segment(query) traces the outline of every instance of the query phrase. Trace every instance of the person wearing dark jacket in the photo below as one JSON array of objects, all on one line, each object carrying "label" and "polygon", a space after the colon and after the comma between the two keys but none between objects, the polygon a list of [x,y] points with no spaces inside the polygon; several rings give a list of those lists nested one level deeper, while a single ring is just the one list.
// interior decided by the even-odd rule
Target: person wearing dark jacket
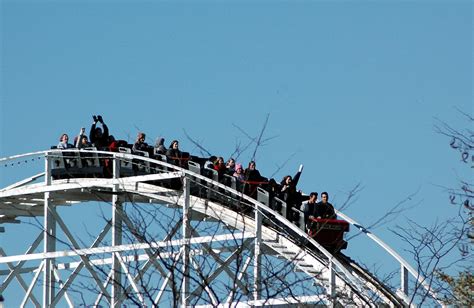
[{"label": "person wearing dark jacket", "polygon": [[165,155],[167,150],[164,144],[165,139],[161,137],[157,139],[154,150],[155,155],[158,154],[160,154]]},{"label": "person wearing dark jacket", "polygon": [[315,207],[314,215],[312,215],[316,218],[331,219],[336,219],[337,216],[336,216],[334,208],[332,204],[328,202],[328,194],[327,192],[323,192],[322,194],[321,192],[321,202],[317,203]]},{"label": "person wearing dark jacket", "polygon": [[250,161],[247,169],[245,169],[244,176],[245,174],[246,181],[252,181],[257,182],[262,181],[262,177],[260,173],[256,168],[256,164],[255,161]]},{"label": "person wearing dark jacket", "polygon": [[149,147],[147,143],[145,141],[146,136],[145,133],[139,132],[137,135],[136,141],[135,142],[132,148],[132,151],[147,151]]},{"label": "person wearing dark jacket", "polygon": [[284,177],[280,183],[281,190],[280,191],[280,197],[284,199],[284,195],[287,194],[293,193],[293,191],[296,191],[296,185],[293,185],[293,180],[291,176],[289,175],[288,175]]},{"label": "person wearing dark jacket", "polygon": [[[105,124],[101,115],[97,116],[93,115],[93,123],[91,127],[89,136],[89,140],[93,145],[99,149],[103,149],[109,145],[109,131],[107,125]],[[102,130],[100,127],[96,127],[98,122],[102,124]]]},{"label": "person wearing dark jacket", "polygon": [[318,193],[316,192],[311,192],[309,196],[309,200],[308,201],[304,203],[304,210],[303,208],[304,216],[304,221],[306,229],[308,229],[309,228],[310,218],[314,218],[314,214],[316,209]]},{"label": "person wearing dark jacket", "polygon": [[171,162],[175,165],[180,166],[182,165],[181,159],[182,157],[182,153],[179,149],[179,141],[177,140],[173,140],[170,145],[167,151],[166,150],[166,155]]},{"label": "person wearing dark jacket", "polygon": [[81,128],[79,135],[75,138],[75,144],[76,148],[80,148],[78,149],[89,147],[91,146],[91,143],[89,143],[88,139],[85,133],[85,128]]},{"label": "person wearing dark jacket", "polygon": [[226,173],[229,175],[233,175],[235,172],[235,159],[231,157],[231,159],[230,157],[226,163]]},{"label": "person wearing dark jacket", "polygon": [[288,220],[296,222],[299,221],[299,212],[293,210],[293,208],[299,209],[303,200],[302,192],[297,190],[297,184],[301,175],[303,168],[301,164],[298,170],[294,177],[288,175],[283,178],[280,184],[281,190],[279,196],[282,200],[286,202],[287,209],[286,216]]},{"label": "person wearing dark jacket", "polygon": [[274,210],[280,213],[281,213],[281,203],[277,202],[274,197],[279,197],[279,196],[281,189],[280,185],[277,183],[275,179],[271,178],[268,183],[267,190],[269,194],[269,197],[270,207]]},{"label": "person wearing dark jacket", "polygon": [[77,138],[76,143],[76,147],[80,149],[85,148],[91,147],[91,144],[90,144],[86,135],[82,135],[79,139],[79,137],[75,137]]},{"label": "person wearing dark jacket", "polygon": [[294,183],[293,179],[289,174],[282,179],[280,183],[281,190],[279,195],[281,200],[285,201],[287,207],[286,218],[291,221],[293,221],[297,218],[293,210],[298,202],[299,198],[299,195],[296,188],[296,184]]},{"label": "person wearing dark jacket", "polygon": [[257,187],[259,186],[260,182],[262,182],[266,179],[261,176],[260,172],[256,169],[256,165],[255,161],[250,161],[247,170],[246,168],[244,173],[245,177],[245,182],[243,192],[251,197],[256,199],[257,195]]}]

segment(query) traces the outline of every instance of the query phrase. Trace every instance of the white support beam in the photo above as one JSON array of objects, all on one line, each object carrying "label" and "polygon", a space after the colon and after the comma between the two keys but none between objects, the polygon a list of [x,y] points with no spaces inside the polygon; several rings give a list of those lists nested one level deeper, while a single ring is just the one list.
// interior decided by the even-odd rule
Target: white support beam
[{"label": "white support beam", "polygon": [[21,216],[26,217],[37,217],[44,216],[44,211],[41,207],[35,206],[37,207],[25,206],[25,208],[18,208],[22,205],[19,205],[15,204],[14,207],[6,208],[2,206],[0,206],[0,211],[1,211],[3,215],[17,217]]},{"label": "white support beam", "polygon": [[[31,267],[22,267],[18,269],[17,270],[13,278],[17,277],[17,275],[19,275],[34,272],[36,271],[37,267],[33,267],[29,266]],[[10,264],[9,269],[1,270],[0,271],[0,276],[5,276],[10,275],[15,268],[12,264],[13,263],[6,263],[7,265]],[[5,290],[8,285],[2,284],[0,287],[3,287]]]},{"label": "white support beam", "polygon": [[[20,278],[22,277],[18,274],[20,273],[22,268],[26,261],[21,261],[13,268],[0,286],[0,293],[2,293],[8,286],[10,282],[14,277]],[[37,248],[42,240],[43,240],[43,233],[41,232],[37,237],[30,247],[29,247],[25,253],[25,255],[29,254]],[[6,257],[6,253],[2,250],[1,249],[0,254],[1,255]],[[39,306],[39,302],[35,302],[37,303]],[[10,262],[6,264],[10,264]],[[26,287],[25,290],[26,292]]]},{"label": "white support beam", "polygon": [[[153,265],[163,278],[167,276],[166,272],[162,267],[157,261],[156,259],[165,259],[173,257],[174,261],[176,256],[179,252],[162,252],[159,250],[144,249],[146,254],[140,254],[132,256],[127,256],[123,258],[125,262],[140,261],[146,261],[145,263],[138,272],[133,279],[135,283],[139,281],[145,274],[149,267]],[[125,224],[129,230],[136,238],[139,242],[143,242],[143,238],[140,238],[139,233],[125,212],[123,214],[123,220]],[[172,238],[176,233],[182,225],[182,220],[179,220],[166,236],[163,240],[168,240]],[[122,300],[129,293],[133,286],[129,286],[122,294]],[[109,261],[105,259],[100,261],[108,262]]]},{"label": "white support beam", "polygon": [[[169,283],[174,284],[175,282],[173,281],[169,282],[170,280],[170,278],[173,273],[173,271],[169,271],[169,272],[165,279],[164,280],[154,301],[154,305],[158,306],[159,303],[163,294],[164,294],[166,287]],[[182,249],[176,256],[177,257],[173,260],[173,264],[172,267],[174,268],[177,262],[181,257],[182,253]]]},{"label": "white support beam", "polygon": [[[114,255],[119,262],[122,268],[124,273],[135,292],[138,297],[141,304],[144,308],[146,306],[145,303],[144,299],[137,284],[136,284],[134,279],[130,273],[126,263],[125,263],[118,252],[114,253]],[[117,300],[120,301],[120,300],[121,299]]]},{"label": "white support beam", "polygon": [[52,160],[49,154],[47,152],[45,155],[45,170],[44,172],[45,180],[44,184],[47,186],[51,185],[52,179],[52,175],[51,171],[52,167]]},{"label": "white support beam", "polygon": [[254,278],[253,295],[253,299],[257,301],[260,297],[261,287],[261,266],[262,232],[262,214],[260,208],[255,208],[255,229],[254,252]]},{"label": "white support beam", "polygon": [[[102,286],[103,288],[107,288],[113,275],[113,271],[111,270],[108,275]],[[94,303],[93,307],[98,307],[104,295],[104,293],[100,291],[95,302]]]},{"label": "white support beam", "polygon": [[[160,301],[170,280],[170,278],[173,272],[171,271],[169,271],[169,272],[164,279],[163,283],[162,283],[158,293],[154,300],[154,304],[158,307],[158,304]],[[178,254],[181,255],[181,253]],[[171,283],[173,283],[172,281]]]},{"label": "white support beam", "polygon": [[[234,299],[235,293],[237,286],[236,280],[241,282],[248,268],[248,267],[253,259],[253,255],[251,254],[246,260],[243,265],[242,267],[239,271],[237,275],[237,278],[238,279],[234,280],[234,284],[232,288],[230,293],[225,302],[226,304],[230,304]],[[230,306],[228,307],[232,307],[234,306]]]},{"label": "white support beam", "polygon": [[[122,244],[122,233],[123,219],[122,221],[123,211],[122,204],[119,202],[118,194],[112,194],[112,246],[118,246]],[[112,255],[113,261],[112,266],[112,270],[111,299],[111,307],[115,308],[121,306],[121,300],[120,302],[122,287],[122,271],[119,259],[115,253]],[[117,180],[120,176],[120,163],[118,159],[113,159],[113,178]],[[113,184],[113,192],[118,192],[120,188],[118,184]]]},{"label": "white support beam", "polygon": [[36,273],[33,278],[20,306],[20,308],[24,308],[27,302],[31,295],[31,293],[39,277],[43,270],[46,260],[43,260],[40,264]]},{"label": "white support beam", "polygon": [[[28,286],[21,276],[19,272],[19,268],[22,266],[18,267],[18,264],[15,268],[12,263],[7,263],[7,265],[10,270],[9,277],[13,278],[14,277],[16,278],[21,286],[24,290],[26,292],[28,292]],[[39,308],[41,307],[41,305],[34,295],[35,294],[30,294],[30,298],[34,305]],[[0,248],[0,253],[1,255],[5,255],[5,253],[1,247]],[[7,284],[4,284],[1,286],[4,290],[7,286]],[[0,294],[2,294],[3,290],[2,291],[1,289]],[[23,263],[25,262],[20,262]]]},{"label": "white support beam", "polygon": [[[70,275],[66,282],[61,286],[52,302],[53,305],[56,305],[72,283],[86,263],[87,262],[89,266],[89,271],[94,268],[91,266],[96,264],[90,261],[86,256],[81,257],[81,261],[74,264],[75,269]],[[97,247],[101,242],[110,229],[112,224],[108,223],[107,224],[90,247]],[[77,248],[79,247],[77,243],[73,238],[72,235],[62,221],[58,215],[57,220],[66,235],[71,241],[74,247]],[[67,267],[62,264],[58,264],[55,268],[61,269],[66,268],[71,269],[72,267],[70,262]],[[101,288],[105,290],[105,287]]]},{"label": "white support beam", "polygon": [[[209,297],[213,306],[217,306],[219,303],[218,299],[216,297],[213,292],[213,290],[209,287],[210,281],[209,282],[206,278],[204,281],[201,281],[201,286],[205,291]],[[193,266],[196,271],[201,271],[201,270],[198,263],[192,258],[190,258],[191,262]]]},{"label": "white support beam", "polygon": [[[56,269],[54,269],[54,275],[56,279],[57,283],[58,282],[61,289],[65,286],[64,285],[62,282],[62,279],[61,279],[59,271]],[[74,305],[72,301],[67,292],[66,293],[65,291],[64,296],[70,308],[74,308]],[[54,300],[51,306],[55,307],[53,306],[55,306]]]},{"label": "white support beam", "polygon": [[[205,248],[207,253],[214,259],[219,266],[212,273],[208,275],[206,279],[209,284],[215,279],[217,278],[222,271],[225,271],[230,279],[236,282],[243,292],[245,290],[245,286],[239,279],[235,279],[237,274],[238,273],[230,269],[228,265],[238,257],[242,251],[239,246],[233,251],[231,255],[224,260],[221,259],[219,255],[212,250],[209,245],[203,244]],[[190,299],[191,299],[199,295],[203,288],[205,284],[199,284],[193,291],[190,295]],[[251,240],[247,239],[243,244],[243,246],[247,245]],[[189,255],[194,255],[193,253]]]},{"label": "white support beam", "polygon": [[[45,191],[44,196],[44,235],[43,243],[45,254],[53,252],[56,250],[56,224],[53,213],[56,211],[54,204],[50,204],[50,193]],[[51,302],[55,295],[55,278],[53,273],[55,260],[50,258],[45,258],[43,261],[44,266],[43,293],[43,301],[42,306],[46,308],[51,307]],[[51,158],[47,155],[45,159],[45,185],[47,186],[51,185]]]},{"label": "white support beam", "polygon": [[[37,260],[47,258],[58,258],[79,256],[128,251],[147,249],[155,249],[173,246],[182,246],[184,243],[182,239],[176,240],[155,242],[136,244],[128,244],[116,246],[108,246],[93,248],[89,248],[73,250],[61,251],[46,253],[38,253],[26,255],[19,255],[3,257],[0,257],[0,264],[9,262],[22,261]],[[228,234],[205,236],[202,237],[189,239],[189,244],[197,244],[222,241],[236,240],[254,237],[254,233],[246,232],[235,234]]]},{"label": "white support beam", "polygon": [[189,252],[190,248],[189,239],[191,235],[191,230],[189,213],[190,199],[190,179],[187,177],[183,177],[183,192],[184,196],[183,209],[183,231],[183,244],[182,248],[183,252],[183,266],[182,268],[183,278],[181,290],[181,304],[183,308],[187,306],[188,302],[188,298],[190,290],[189,277],[190,273],[189,266],[190,259],[189,258]]},{"label": "white support beam", "polygon": [[45,172],[41,172],[41,173],[35,175],[20,181],[10,185],[2,189],[0,189],[0,191],[6,191],[15,188],[19,187],[32,182],[41,177],[45,175]]},{"label": "white support beam", "polygon": [[[158,270],[162,276],[166,276],[161,266],[157,266],[157,259],[165,260],[171,258],[175,259],[176,255],[181,253],[179,252],[168,252],[154,253],[149,249],[145,249],[146,254],[129,255],[121,258],[126,262],[146,261],[135,279],[136,282],[140,278],[139,275],[143,275],[149,267],[153,265]],[[77,262],[57,263],[55,268],[59,270],[68,270],[75,269],[67,280],[74,278],[72,275],[77,275],[76,271],[80,271],[84,266],[84,262],[82,260]],[[89,263],[95,267],[97,267],[112,264],[112,258],[99,258],[97,259],[90,259]],[[212,249],[211,255],[215,256],[224,253],[228,253],[234,249],[238,249],[237,245],[232,247],[226,247],[222,249]],[[208,249],[194,249],[189,251],[191,256],[202,255],[210,253]],[[27,267],[19,270],[16,274],[33,273],[37,272],[37,267]],[[11,273],[11,270],[0,270],[0,275],[7,275]],[[239,281],[239,287],[244,288],[243,284]],[[9,268],[13,269],[13,265]],[[58,297],[59,292],[56,296]],[[225,262],[227,262],[226,258]],[[12,263],[5,263],[8,264]]]},{"label": "white support beam", "polygon": [[[228,266],[232,261],[236,259],[243,250],[242,248],[250,244],[252,239],[247,239],[242,241],[240,246],[237,246],[230,256],[224,260],[220,259],[219,253],[214,251],[211,246],[205,243],[201,243],[204,248],[204,252],[208,253],[216,262],[219,266],[214,272],[207,276],[209,283],[213,280],[224,270],[230,278],[235,282],[240,289],[244,292],[248,288],[242,283],[241,279],[235,279],[236,274],[235,270],[229,268]],[[202,290],[202,285],[198,285],[190,294],[190,299],[194,298],[194,297],[199,295]],[[199,233],[193,229],[193,236],[198,236],[199,238]],[[190,255],[195,255],[195,253],[191,253]]]},{"label": "white support beam", "polygon": [[227,308],[231,307],[234,308],[239,308],[243,307],[247,308],[254,307],[299,307],[301,306],[306,307],[310,307],[316,304],[323,306],[328,306],[328,302],[325,295],[313,295],[309,296],[292,296],[285,298],[278,298],[255,300],[233,302],[229,303],[220,304],[216,306],[210,305],[197,305],[192,308]]},{"label": "white support beam", "polygon": [[8,190],[0,191],[0,198],[5,198],[14,197],[39,193],[52,192],[56,191],[60,192],[68,190],[93,188],[96,187],[105,187],[112,188],[114,185],[129,186],[133,187],[137,183],[152,181],[157,181],[183,177],[183,172],[170,172],[166,173],[154,174],[113,179],[101,178],[75,179],[71,179],[66,182],[64,180],[54,181],[53,185],[51,185],[51,177],[49,177],[49,184],[35,184],[13,188]]}]

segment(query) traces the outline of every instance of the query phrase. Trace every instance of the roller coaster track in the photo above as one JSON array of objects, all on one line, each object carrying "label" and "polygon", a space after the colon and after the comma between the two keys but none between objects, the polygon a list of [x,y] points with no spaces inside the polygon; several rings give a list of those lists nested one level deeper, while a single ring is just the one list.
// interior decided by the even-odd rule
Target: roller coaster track
[{"label": "roller coaster track", "polygon": [[[0,166],[14,166],[22,162],[44,160],[44,172],[34,175],[0,190],[0,232],[8,228],[8,223],[20,223],[27,217],[42,218],[42,230],[23,255],[10,255],[0,246],[0,276],[4,277],[0,292],[7,300],[15,279],[24,291],[20,306],[50,307],[67,305],[73,308],[79,304],[73,294],[74,283],[84,271],[95,286],[94,305],[109,305],[116,308],[127,302],[143,305],[210,307],[291,306],[311,305],[376,306],[384,304],[394,307],[413,306],[408,287],[409,278],[424,287],[437,304],[442,305],[424,279],[398,254],[378,237],[343,213],[338,214],[392,256],[400,266],[401,285],[397,292],[391,289],[352,259],[342,254],[333,255],[307,235],[304,231],[270,208],[263,193],[254,199],[213,179],[203,176],[196,170],[184,169],[160,160],[124,153],[115,153],[91,150],[52,150],[19,155],[0,159]],[[92,201],[111,203],[111,218],[92,244],[85,246],[70,230],[58,211],[58,207],[71,206]],[[168,233],[161,242],[141,236],[123,206],[128,203],[147,204],[151,207],[165,207],[179,216],[179,221],[170,219]],[[89,166],[99,166],[99,160],[107,160],[112,171],[111,178],[92,177],[79,174],[66,178],[52,177],[59,169],[64,170],[65,160],[80,162],[89,159]],[[150,290],[139,278],[151,270],[158,274],[159,286]],[[209,235],[197,227],[201,221],[222,225]],[[69,249],[57,249],[59,229],[70,244]],[[135,238],[125,243],[123,236],[125,229],[134,231]],[[137,261],[141,267],[133,276],[129,265]],[[212,270],[197,259],[205,255]],[[177,290],[172,288],[171,275],[176,279]],[[229,287],[224,291],[214,286],[223,284]],[[103,240],[110,233],[111,237],[108,243]],[[165,260],[171,260],[173,266],[167,266]],[[71,272],[67,279],[62,278],[67,272]],[[37,250],[42,241],[43,250]]]}]

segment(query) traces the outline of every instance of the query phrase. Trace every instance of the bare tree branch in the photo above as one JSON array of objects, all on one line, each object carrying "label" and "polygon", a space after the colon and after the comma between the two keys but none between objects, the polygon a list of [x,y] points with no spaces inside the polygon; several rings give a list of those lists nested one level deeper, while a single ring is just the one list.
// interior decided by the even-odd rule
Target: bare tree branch
[{"label": "bare tree branch", "polygon": [[184,128],[183,131],[187,139],[198,148],[201,152],[201,154],[208,154],[206,155],[211,156],[212,154],[206,149],[202,146],[200,142],[197,141],[191,137],[190,136],[186,131]]}]

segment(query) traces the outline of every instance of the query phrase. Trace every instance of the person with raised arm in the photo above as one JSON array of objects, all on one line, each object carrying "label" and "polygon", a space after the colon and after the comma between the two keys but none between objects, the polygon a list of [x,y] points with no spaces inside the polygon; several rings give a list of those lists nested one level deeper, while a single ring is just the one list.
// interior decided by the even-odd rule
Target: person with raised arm
[{"label": "person with raised arm", "polygon": [[293,210],[293,208],[299,209],[302,201],[303,200],[301,192],[297,190],[297,184],[301,175],[303,169],[303,165],[300,165],[298,171],[293,178],[289,174],[283,178],[280,184],[281,188],[280,195],[279,195],[282,200],[286,202],[287,208],[286,214],[286,218],[291,221],[299,221],[299,212]]},{"label": "person with raised arm", "polygon": [[[109,145],[109,130],[106,124],[105,124],[101,115],[95,116],[97,115],[93,115],[93,123],[90,130],[89,137],[90,142],[97,148],[101,151]],[[102,130],[100,127],[96,127],[98,122],[102,124]]]},{"label": "person with raised arm", "polygon": [[85,133],[85,127],[81,128],[79,134],[75,139],[75,144],[76,148],[80,148],[78,149],[89,147],[91,146],[91,142],[90,144],[86,134]]}]

